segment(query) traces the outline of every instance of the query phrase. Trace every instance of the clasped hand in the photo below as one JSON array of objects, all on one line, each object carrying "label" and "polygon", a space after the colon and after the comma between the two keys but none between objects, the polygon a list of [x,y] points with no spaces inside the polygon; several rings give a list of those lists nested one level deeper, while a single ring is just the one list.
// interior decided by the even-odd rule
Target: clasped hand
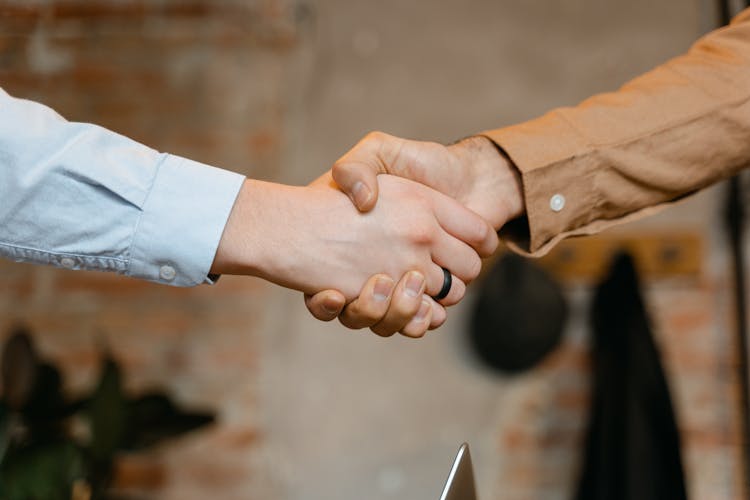
[{"label": "clasped hand", "polygon": [[[322,320],[338,319],[349,328],[367,328],[384,337],[398,332],[411,337],[421,337],[428,328],[437,328],[446,320],[445,308],[462,300],[466,286],[480,274],[481,258],[493,254],[498,244],[496,231],[506,220],[521,214],[520,178],[488,140],[474,137],[451,147],[401,139],[375,132],[366,137],[334,165],[333,169],[307,187],[295,187],[246,179],[231,212],[211,270],[216,273],[249,274],[304,292],[307,306],[315,317]],[[452,286],[448,295],[437,303],[433,298],[444,285],[443,267],[452,273]]]},{"label": "clasped hand", "polygon": [[[472,137],[450,146],[427,142],[411,141],[376,132],[368,135],[350,151],[335,163],[327,178],[333,179],[363,213],[372,210],[379,196],[378,174],[391,174],[407,178],[433,188],[453,198],[486,220],[495,232],[507,221],[521,215],[523,211],[521,181],[519,173],[491,142],[483,137]],[[446,310],[424,297],[421,303],[406,292],[405,284],[413,277],[409,272],[397,284],[387,275],[373,276],[362,289],[359,297],[350,302],[340,293],[334,290],[328,290],[304,297],[307,307],[316,318],[326,321],[339,317],[341,323],[350,328],[370,327],[375,333],[387,336],[399,331],[407,336],[418,337],[423,335],[427,329],[439,327],[446,320]],[[480,249],[479,254],[484,257],[490,246]],[[463,295],[466,279],[458,285]],[[497,238],[492,238],[492,252],[497,244]],[[452,305],[455,301],[441,301],[443,305]],[[471,216],[464,222],[472,223]],[[444,263],[449,261],[444,254]]]}]

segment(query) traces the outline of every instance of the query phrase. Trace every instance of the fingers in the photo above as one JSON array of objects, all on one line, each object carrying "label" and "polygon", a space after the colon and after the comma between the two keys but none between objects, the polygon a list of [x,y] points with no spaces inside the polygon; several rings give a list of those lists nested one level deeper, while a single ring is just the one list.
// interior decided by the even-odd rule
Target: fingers
[{"label": "fingers", "polygon": [[400,333],[407,337],[416,338],[422,337],[429,328],[432,315],[432,308],[431,303],[428,298],[423,296],[420,303],[418,311],[411,319],[407,320],[406,324],[400,328]]},{"label": "fingers", "polygon": [[434,301],[432,298],[428,297],[432,307],[432,314],[431,321],[429,326],[429,330],[433,330],[438,328],[444,324],[447,319],[447,312],[445,308],[440,304]]},{"label": "fingers", "polygon": [[430,303],[423,296],[427,285],[424,276],[416,271],[410,271],[404,275],[396,286],[393,294],[398,300],[391,300],[391,304],[383,318],[370,328],[374,333],[386,337],[402,330],[413,318],[424,325],[424,331],[426,331],[430,321],[431,310]]},{"label": "fingers", "polygon": [[312,316],[321,321],[330,321],[338,317],[346,305],[346,301],[344,295],[335,290],[325,290],[313,295],[305,294],[305,304]]},{"label": "fingers", "polygon": [[[343,325],[355,329],[368,327],[380,336],[388,337],[398,332],[413,338],[421,337],[429,329],[434,329],[443,324],[447,316],[445,309],[428,296],[424,295],[425,281],[420,272],[413,271],[404,275],[396,285],[387,275],[377,275],[370,278],[363,288],[359,297],[346,306],[340,316],[340,320]],[[378,289],[378,282],[383,279],[382,288]]]},{"label": "fingers", "polygon": [[[425,334],[427,330],[433,330],[441,326],[447,320],[447,314],[445,308],[428,296],[424,294],[423,299],[423,305],[429,305],[430,309],[429,318],[429,323],[427,317],[423,317],[421,313],[414,316],[400,331],[402,335],[413,338],[421,338]],[[391,300],[398,300],[395,296]]]},{"label": "fingers", "polygon": [[[442,268],[438,265],[432,265],[428,274],[426,291],[425,293],[431,297],[437,296],[443,287],[444,279],[444,274]],[[466,286],[464,282],[458,277],[452,274],[452,281],[450,290],[447,296],[437,302],[445,306],[451,306],[456,304],[462,300],[465,294]]]},{"label": "fingers", "polygon": [[386,314],[390,305],[390,301],[395,283],[389,276],[383,274],[379,274],[371,277],[365,284],[360,293],[359,297],[354,300],[345,307],[339,317],[341,323],[345,326],[352,329],[359,329],[372,326],[379,322]]},{"label": "fingers", "polygon": [[434,213],[441,227],[449,234],[471,246],[480,256],[487,257],[494,253],[499,243],[498,236],[492,227],[481,217],[453,199],[435,191],[429,191],[432,200]]},{"label": "fingers", "polygon": [[482,263],[481,259],[473,249],[465,243],[445,233],[441,234],[433,248],[432,253],[432,259],[434,263],[449,270],[456,277],[457,277],[467,285],[477,278],[481,271]]}]

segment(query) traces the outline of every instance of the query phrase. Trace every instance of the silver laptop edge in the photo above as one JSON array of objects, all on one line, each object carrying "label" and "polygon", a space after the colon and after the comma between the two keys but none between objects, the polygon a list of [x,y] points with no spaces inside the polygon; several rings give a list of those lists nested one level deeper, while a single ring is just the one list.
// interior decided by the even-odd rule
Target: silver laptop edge
[{"label": "silver laptop edge", "polygon": [[459,449],[450,471],[441,495],[439,500],[476,500],[476,496],[475,489],[472,464],[468,444],[464,442]]}]

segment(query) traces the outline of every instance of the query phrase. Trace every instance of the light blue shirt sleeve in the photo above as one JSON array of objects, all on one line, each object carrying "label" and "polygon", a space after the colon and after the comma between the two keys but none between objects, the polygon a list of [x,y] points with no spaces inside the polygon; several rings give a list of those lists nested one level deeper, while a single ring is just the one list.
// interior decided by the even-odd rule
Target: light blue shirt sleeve
[{"label": "light blue shirt sleeve", "polygon": [[72,269],[111,271],[142,279],[178,286],[191,286],[212,281],[208,274],[227,220],[245,176],[172,155],[161,153],[123,136],[92,124],[69,122],[44,105],[10,96],[0,88],[0,256],[19,261],[39,263]]}]

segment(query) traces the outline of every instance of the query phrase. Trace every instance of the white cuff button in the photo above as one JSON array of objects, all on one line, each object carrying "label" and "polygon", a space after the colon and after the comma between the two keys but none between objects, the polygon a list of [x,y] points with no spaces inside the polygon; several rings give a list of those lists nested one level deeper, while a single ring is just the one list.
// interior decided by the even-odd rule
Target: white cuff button
[{"label": "white cuff button", "polygon": [[159,274],[162,279],[166,281],[172,281],[176,276],[176,272],[173,266],[165,265],[160,268]]},{"label": "white cuff button", "polygon": [[556,194],[551,197],[550,202],[550,208],[555,212],[560,212],[564,208],[566,201],[564,196],[560,194]]},{"label": "white cuff button", "polygon": [[75,265],[75,260],[69,257],[65,257],[60,260],[60,262],[61,266],[67,269],[72,269]]}]

